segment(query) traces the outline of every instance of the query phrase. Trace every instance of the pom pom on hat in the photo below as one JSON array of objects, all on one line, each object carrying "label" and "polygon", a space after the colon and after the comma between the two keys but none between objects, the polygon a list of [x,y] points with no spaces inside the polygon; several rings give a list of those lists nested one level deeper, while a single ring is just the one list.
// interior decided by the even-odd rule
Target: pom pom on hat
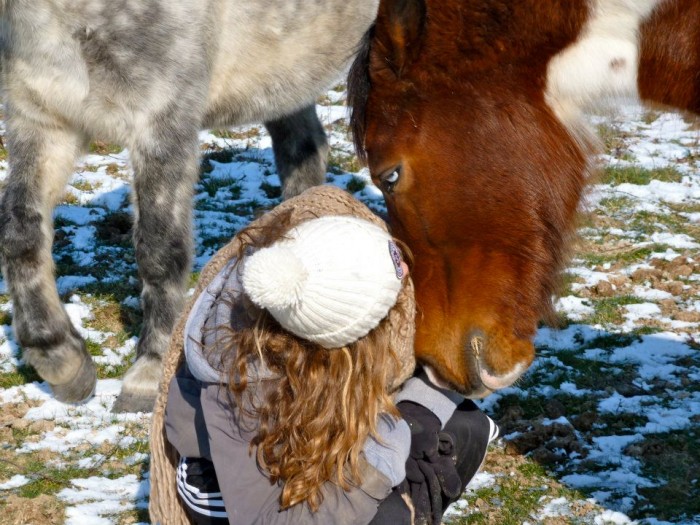
[{"label": "pom pom on hat", "polygon": [[267,309],[281,309],[294,307],[301,298],[308,274],[303,262],[298,258],[292,250],[280,245],[275,245],[260,250],[247,257],[243,279],[243,285],[247,294],[254,303],[260,307]]},{"label": "pom pom on hat", "polygon": [[337,348],[353,343],[377,326],[395,304],[402,285],[397,261],[392,256],[393,242],[390,235],[380,227],[365,220],[349,216],[326,216],[304,222],[293,228],[279,241],[248,256],[244,262],[241,279],[244,291],[255,304],[265,309],[287,330],[300,337],[317,343],[327,348]]}]

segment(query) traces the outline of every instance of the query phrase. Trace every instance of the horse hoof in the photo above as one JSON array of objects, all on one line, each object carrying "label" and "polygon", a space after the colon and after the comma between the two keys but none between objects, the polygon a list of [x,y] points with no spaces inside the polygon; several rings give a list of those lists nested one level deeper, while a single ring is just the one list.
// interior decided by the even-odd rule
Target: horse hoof
[{"label": "horse hoof", "polygon": [[132,413],[143,412],[145,413],[152,412],[155,403],[156,395],[150,396],[141,394],[126,392],[121,392],[114,404],[112,408],[112,413]]},{"label": "horse hoof", "polygon": [[141,357],[137,359],[133,366],[129,369],[125,376],[121,392],[112,408],[112,413],[139,412],[152,412],[162,374],[162,361],[158,358]]},{"label": "horse hoof", "polygon": [[82,361],[79,369],[74,377],[70,382],[62,384],[49,384],[56,399],[65,403],[80,403],[85,401],[92,397],[95,390],[97,379],[96,367],[90,357],[86,356]]},{"label": "horse hoof", "polygon": [[80,403],[91,397],[95,389],[97,378],[96,367],[82,340],[76,334],[70,333],[63,340],[47,348],[28,346],[24,347],[23,356],[26,363],[34,367],[40,377],[48,383],[51,388],[56,399],[66,403]]}]

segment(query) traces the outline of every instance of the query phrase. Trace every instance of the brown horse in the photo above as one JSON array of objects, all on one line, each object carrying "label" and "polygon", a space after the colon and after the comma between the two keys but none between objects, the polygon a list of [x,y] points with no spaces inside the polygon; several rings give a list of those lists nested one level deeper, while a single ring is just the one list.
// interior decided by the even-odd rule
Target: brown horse
[{"label": "brown horse", "polygon": [[700,0],[382,0],[377,21],[350,73],[350,101],[353,106],[353,126],[359,154],[367,160],[374,181],[384,192],[393,231],[410,246],[417,262],[413,271],[419,307],[416,354],[439,379],[470,397],[480,397],[511,384],[527,369],[534,357],[533,339],[538,321],[551,311],[552,297],[576,223],[577,210],[589,176],[596,140],[583,122],[581,110],[603,96],[623,94],[700,113]]}]

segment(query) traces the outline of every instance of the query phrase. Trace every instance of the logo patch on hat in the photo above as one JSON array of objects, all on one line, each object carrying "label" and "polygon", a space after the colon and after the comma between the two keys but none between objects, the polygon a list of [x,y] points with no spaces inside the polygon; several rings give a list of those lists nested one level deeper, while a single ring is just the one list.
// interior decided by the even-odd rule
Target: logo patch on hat
[{"label": "logo patch on hat", "polygon": [[392,239],[388,241],[390,255],[395,268],[396,275],[398,279],[402,279],[404,276],[404,271],[401,264],[402,260],[401,253],[397,245]]}]

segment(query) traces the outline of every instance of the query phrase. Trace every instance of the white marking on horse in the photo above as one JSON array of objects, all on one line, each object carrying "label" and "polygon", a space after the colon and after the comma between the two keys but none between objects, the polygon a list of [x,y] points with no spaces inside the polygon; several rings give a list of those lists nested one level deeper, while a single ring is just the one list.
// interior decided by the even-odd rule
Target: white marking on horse
[{"label": "white marking on horse", "polygon": [[578,40],[553,58],[548,65],[546,97],[547,102],[561,120],[571,128],[578,128],[581,110],[608,97],[637,97],[638,43],[638,32],[640,24],[662,0],[589,0],[589,18]]}]

